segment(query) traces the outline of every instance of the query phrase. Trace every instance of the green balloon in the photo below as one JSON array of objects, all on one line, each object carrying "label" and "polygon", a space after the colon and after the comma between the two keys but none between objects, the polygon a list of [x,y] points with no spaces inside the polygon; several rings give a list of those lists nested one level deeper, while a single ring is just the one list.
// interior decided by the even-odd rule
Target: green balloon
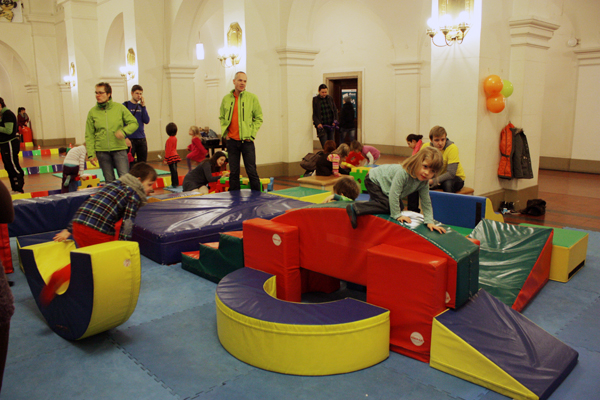
[{"label": "green balloon", "polygon": [[512,95],[514,89],[513,85],[510,81],[502,79],[503,85],[503,87],[500,93],[506,98],[507,98]]}]

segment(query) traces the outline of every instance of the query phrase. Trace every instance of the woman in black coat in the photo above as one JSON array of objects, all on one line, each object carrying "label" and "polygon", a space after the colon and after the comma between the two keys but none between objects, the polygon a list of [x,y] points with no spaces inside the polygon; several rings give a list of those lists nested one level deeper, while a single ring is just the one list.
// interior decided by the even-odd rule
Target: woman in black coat
[{"label": "woman in black coat", "polygon": [[221,176],[228,176],[229,171],[224,171],[222,175],[214,176],[211,174],[221,171],[221,167],[227,162],[227,157],[225,153],[221,151],[216,151],[210,159],[202,161],[198,166],[186,175],[183,181],[183,190],[188,191],[200,189],[200,192],[208,193],[208,183],[215,182],[221,178]]}]

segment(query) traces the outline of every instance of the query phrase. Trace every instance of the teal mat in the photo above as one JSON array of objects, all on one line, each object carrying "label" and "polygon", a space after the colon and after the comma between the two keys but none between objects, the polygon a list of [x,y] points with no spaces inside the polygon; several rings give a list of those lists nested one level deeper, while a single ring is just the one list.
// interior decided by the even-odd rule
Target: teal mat
[{"label": "teal mat", "polygon": [[[85,174],[95,175],[99,178],[101,182],[104,182],[105,180],[101,169],[89,169],[85,170]],[[171,174],[169,173],[171,172],[162,170],[156,169],[157,175],[161,176],[162,175],[166,175]],[[62,178],[62,172],[58,172],[60,173],[54,173],[53,176],[60,178]],[[116,169],[115,168],[114,172],[116,178],[118,175]]]}]

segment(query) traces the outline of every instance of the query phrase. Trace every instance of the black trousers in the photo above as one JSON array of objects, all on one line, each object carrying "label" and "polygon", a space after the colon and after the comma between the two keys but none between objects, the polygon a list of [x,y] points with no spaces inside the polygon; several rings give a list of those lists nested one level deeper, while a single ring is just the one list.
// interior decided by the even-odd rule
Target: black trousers
[{"label": "black trousers", "polygon": [[0,144],[0,149],[2,161],[4,165],[4,168],[7,172],[10,182],[12,190],[18,192],[23,192],[24,180],[24,173],[19,163],[18,155],[20,151],[20,140],[16,138],[9,142]]},{"label": "black trousers", "polygon": [[179,185],[179,180],[177,168],[177,163],[171,163],[173,164],[168,164],[171,175],[172,186],[174,187],[178,187]]},{"label": "black trousers", "polygon": [[257,172],[256,163],[255,146],[253,141],[239,141],[231,139],[227,139],[228,158],[230,170],[230,175],[229,180],[230,186],[229,191],[240,191],[240,157],[243,158],[245,169],[248,176],[251,190],[256,191],[260,191],[261,189],[259,176]]},{"label": "black trousers", "polygon": [[134,165],[136,161],[137,162],[147,162],[147,157],[148,151],[146,138],[139,139],[130,139],[131,145],[132,143],[131,149],[131,153],[135,160],[135,161],[130,163],[130,167]]}]

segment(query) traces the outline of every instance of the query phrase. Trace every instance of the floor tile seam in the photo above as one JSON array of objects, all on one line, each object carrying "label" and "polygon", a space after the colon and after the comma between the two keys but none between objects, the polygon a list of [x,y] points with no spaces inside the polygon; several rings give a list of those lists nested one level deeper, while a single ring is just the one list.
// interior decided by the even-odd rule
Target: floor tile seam
[{"label": "floor tile seam", "polygon": [[461,400],[466,400],[461,397],[457,397],[450,393],[435,386],[430,383],[422,381],[407,374],[397,369],[386,366],[383,366],[383,368],[394,373],[402,376],[413,382],[423,386],[429,387],[433,389],[437,392],[442,393],[454,399]]},{"label": "floor tile seam", "polygon": [[184,399],[185,400],[195,400],[199,398],[199,396],[212,392],[214,389],[225,386],[226,385],[230,382],[234,382],[240,378],[249,376],[249,375],[255,370],[251,369],[246,373],[238,374],[232,379],[225,380],[208,388],[193,395]]},{"label": "floor tile seam", "polygon": [[[119,329],[122,331],[126,331],[130,329],[135,327],[139,327],[144,325],[159,321],[167,317],[173,316],[196,308],[205,306],[206,305],[211,303],[211,301],[207,301],[207,302],[201,304],[197,304],[188,308],[176,311],[172,313],[163,315],[159,317],[146,321],[140,323],[140,324],[128,326],[128,327],[124,329]],[[121,327],[116,327],[117,330]]]},{"label": "floor tile seam", "polygon": [[[600,301],[600,296],[595,299],[595,300],[588,304],[588,306],[583,310],[581,310],[577,313],[573,315],[573,317],[566,321],[562,327],[557,330],[554,334],[554,336],[559,336],[560,332],[567,328],[572,324],[574,320],[578,319],[580,316],[584,315],[586,310],[587,310],[591,307],[596,303]],[[587,292],[589,291],[582,290],[580,291]]]},{"label": "floor tile seam", "polygon": [[125,355],[144,372],[149,376],[156,382],[158,383],[172,395],[178,399],[182,398],[170,387],[166,383],[160,379],[149,369],[139,360],[129,352],[122,346],[116,340],[110,333],[108,338],[111,343],[119,350]]}]

